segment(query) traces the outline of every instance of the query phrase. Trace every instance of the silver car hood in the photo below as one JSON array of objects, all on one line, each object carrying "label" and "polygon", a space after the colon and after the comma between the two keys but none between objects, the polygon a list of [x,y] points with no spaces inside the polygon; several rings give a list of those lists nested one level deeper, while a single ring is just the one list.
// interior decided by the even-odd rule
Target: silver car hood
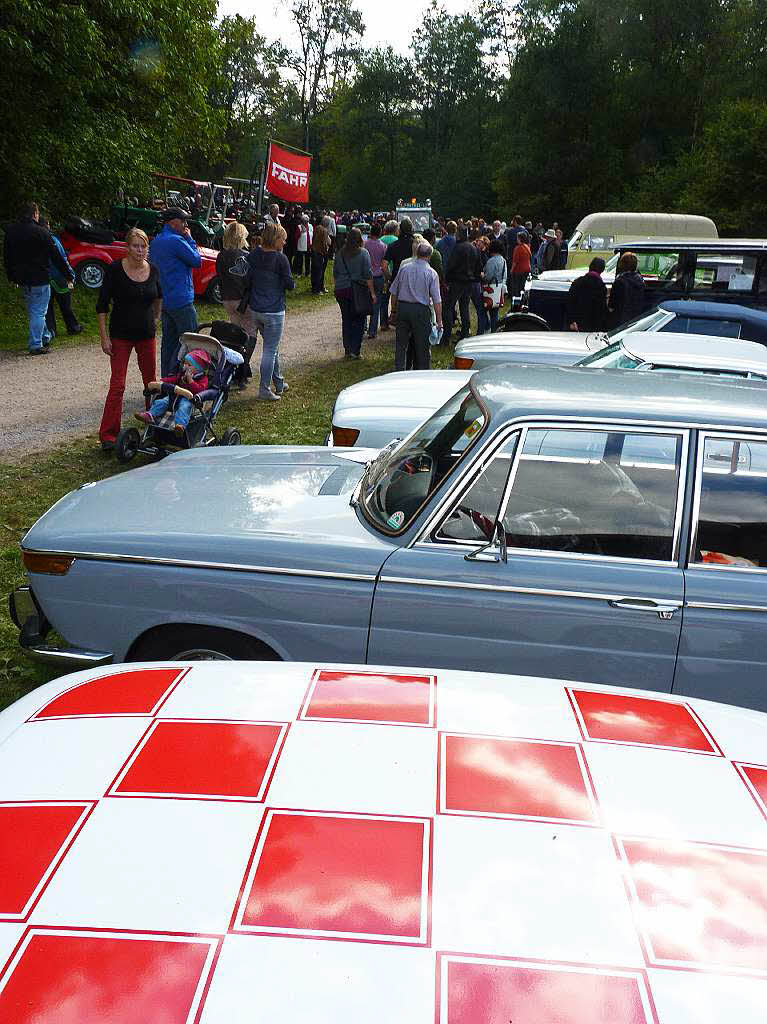
[{"label": "silver car hood", "polygon": [[162,461],[82,487],[61,499],[28,532],[22,544],[26,549],[125,554],[224,562],[259,560],[259,552],[268,546],[267,540],[299,543],[305,551],[335,544],[364,548],[376,547],[377,537],[363,525],[348,501],[374,450],[270,446],[217,447],[180,453]]},{"label": "silver car hood", "polygon": [[334,413],[345,412],[349,409],[389,409],[393,408],[409,410],[426,409],[426,414],[445,403],[454,393],[470,379],[471,373],[453,370],[433,370],[427,373],[420,371],[403,371],[389,373],[362,381],[342,390],[336,400]]}]

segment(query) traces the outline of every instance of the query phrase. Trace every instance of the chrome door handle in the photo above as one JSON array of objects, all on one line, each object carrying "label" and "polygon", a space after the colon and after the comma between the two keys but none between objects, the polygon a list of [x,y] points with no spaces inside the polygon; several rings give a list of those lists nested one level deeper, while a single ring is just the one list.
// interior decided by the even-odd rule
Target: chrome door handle
[{"label": "chrome door handle", "polygon": [[657,601],[652,599],[632,598],[622,598],[610,599],[608,602],[610,606],[619,609],[652,612],[656,613],[660,618],[666,620],[671,619],[673,615],[681,606],[681,602],[665,601]]}]

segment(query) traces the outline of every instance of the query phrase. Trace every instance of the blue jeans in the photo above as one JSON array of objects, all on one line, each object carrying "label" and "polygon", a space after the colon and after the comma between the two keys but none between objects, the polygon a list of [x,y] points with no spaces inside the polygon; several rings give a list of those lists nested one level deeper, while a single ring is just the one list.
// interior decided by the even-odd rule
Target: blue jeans
[{"label": "blue jeans", "polygon": [[181,337],[186,332],[196,332],[198,325],[198,319],[193,303],[175,310],[162,309],[161,372],[161,376],[168,376],[172,374],[177,362],[177,353]]},{"label": "blue jeans", "polygon": [[[178,397],[173,413],[174,415],[174,422],[184,427],[188,425],[193,409],[192,401],[183,397]],[[159,419],[167,410],[171,401],[171,397],[166,396],[153,400],[149,412],[155,419]]]},{"label": "blue jeans", "polygon": [[365,327],[366,315],[355,312],[353,298],[336,294],[336,299],[340,307],[342,323],[342,338],[344,350],[347,355],[359,356]]},{"label": "blue jeans", "polygon": [[280,371],[279,358],[279,344],[283,333],[285,317],[285,311],[274,313],[264,313],[253,310],[252,316],[263,337],[263,350],[260,367],[260,393],[265,394],[271,390],[271,384],[274,383],[274,389],[277,394],[282,393],[285,383]]},{"label": "blue jeans", "polygon": [[46,314],[50,299],[51,289],[49,284],[42,285],[23,285],[22,289],[29,316],[29,351],[39,350],[52,339],[52,335],[46,325]]},{"label": "blue jeans", "polygon": [[377,333],[382,305],[384,281],[383,276],[373,277],[373,283],[376,296],[376,301],[368,322],[368,326],[367,333],[369,338],[375,337]]},{"label": "blue jeans", "polygon": [[497,329],[498,324],[500,307],[493,307],[488,311],[489,317],[490,327],[490,331],[493,332]]},{"label": "blue jeans", "polygon": [[489,320],[487,311],[484,305],[482,293],[482,285],[478,282],[472,282],[470,297],[477,314],[477,335],[481,335],[487,332],[489,325]]}]

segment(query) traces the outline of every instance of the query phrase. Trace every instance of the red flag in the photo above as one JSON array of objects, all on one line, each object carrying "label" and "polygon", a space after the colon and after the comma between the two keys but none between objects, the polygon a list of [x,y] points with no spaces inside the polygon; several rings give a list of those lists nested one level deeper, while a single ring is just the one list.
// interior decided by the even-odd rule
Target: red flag
[{"label": "red flag", "polygon": [[265,185],[270,194],[291,202],[307,203],[309,199],[309,175],[311,160],[310,156],[294,153],[270,141],[268,165]]}]

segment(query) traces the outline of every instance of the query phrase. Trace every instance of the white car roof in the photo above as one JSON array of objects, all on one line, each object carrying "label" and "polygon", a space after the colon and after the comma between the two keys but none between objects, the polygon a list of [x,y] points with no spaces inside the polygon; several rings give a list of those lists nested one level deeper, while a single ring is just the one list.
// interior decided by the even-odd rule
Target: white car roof
[{"label": "white car roof", "polygon": [[767,348],[755,342],[722,338],[715,336],[668,332],[632,332],[621,337],[620,343],[629,353],[645,362],[672,367],[740,372],[767,375]]},{"label": "white car roof", "polygon": [[264,662],[122,664],[67,676],[37,688],[0,714],[0,848],[4,870],[0,892],[0,1018],[14,1024],[111,1022],[337,1024],[507,1023],[763,1024],[767,980],[767,715],[696,699],[563,680],[438,669]]}]

